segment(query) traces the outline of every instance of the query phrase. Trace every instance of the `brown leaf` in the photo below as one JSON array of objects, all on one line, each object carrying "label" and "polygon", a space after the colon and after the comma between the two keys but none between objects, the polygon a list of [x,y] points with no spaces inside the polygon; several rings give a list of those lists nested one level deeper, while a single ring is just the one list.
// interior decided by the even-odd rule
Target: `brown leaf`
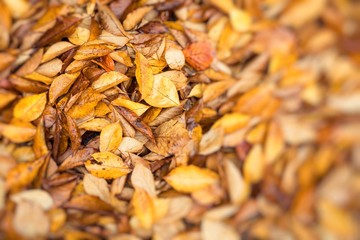
[{"label": "brown leaf", "polygon": [[119,112],[135,129],[141,133],[150,140],[150,141],[155,143],[155,139],[153,134],[151,128],[146,124],[133,112],[125,108],[121,107],[116,107],[116,108]]},{"label": "brown leaf", "polygon": [[75,209],[82,211],[93,212],[101,212],[99,213],[109,212],[113,210],[112,206],[106,203],[99,198],[95,196],[87,195],[84,194],[73,198],[63,206],[66,208]]},{"label": "brown leaf", "polygon": [[72,34],[75,30],[77,25],[80,24],[81,19],[77,17],[72,16],[68,16],[66,17],[62,17],[57,19],[55,26],[50,29],[43,34],[43,35],[36,44],[36,47],[42,47],[46,45],[54,43],[62,39],[63,38],[68,36]]}]

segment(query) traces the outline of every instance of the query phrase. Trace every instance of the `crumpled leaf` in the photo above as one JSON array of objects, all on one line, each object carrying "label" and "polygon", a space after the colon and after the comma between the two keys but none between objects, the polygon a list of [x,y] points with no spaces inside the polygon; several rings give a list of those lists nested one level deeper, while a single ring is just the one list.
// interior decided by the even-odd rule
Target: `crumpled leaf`
[{"label": "crumpled leaf", "polygon": [[121,124],[120,126],[119,122],[115,122],[106,126],[101,130],[100,137],[100,144],[99,148],[101,152],[113,152],[118,149],[122,141],[122,133],[123,135]]},{"label": "crumpled leaf", "polygon": [[85,166],[88,171],[93,175],[100,178],[111,179],[117,178],[127,174],[132,171],[130,169],[119,156],[109,152],[101,152],[99,153],[95,153],[91,156],[95,159],[93,160],[89,160],[85,162]]},{"label": "crumpled leaf", "polygon": [[42,93],[40,94],[36,94],[22,98],[16,105],[14,108],[14,113],[13,113],[15,118],[21,119],[24,121],[32,121],[38,118],[42,113],[46,105],[47,101],[46,93]]},{"label": "crumpled leaf", "polygon": [[211,185],[216,184],[219,180],[219,176],[214,172],[210,170],[197,167],[198,166],[190,165],[188,166],[181,166],[174,169],[166,176],[164,178],[166,182],[170,185],[176,190],[180,192],[191,193],[205,188]]}]

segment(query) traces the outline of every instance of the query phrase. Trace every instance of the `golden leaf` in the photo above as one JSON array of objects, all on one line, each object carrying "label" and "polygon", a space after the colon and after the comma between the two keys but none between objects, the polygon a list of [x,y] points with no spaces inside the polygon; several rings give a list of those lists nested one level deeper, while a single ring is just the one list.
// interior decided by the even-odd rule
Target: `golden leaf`
[{"label": "golden leaf", "polygon": [[224,136],[224,129],[221,127],[216,127],[218,128],[213,128],[203,135],[201,140],[200,142],[200,146],[199,153],[205,155],[210,154],[218,150],[222,147]]},{"label": "golden leaf", "polygon": [[250,187],[245,181],[240,171],[233,162],[229,159],[224,159],[224,166],[226,179],[228,186],[228,190],[231,202],[235,204],[242,204],[249,197],[250,191]]},{"label": "golden leaf", "polygon": [[15,118],[21,119],[24,121],[32,121],[38,118],[42,113],[45,107],[47,102],[46,93],[42,93],[40,94],[36,94],[22,98],[16,105],[14,108],[14,112],[13,113]]},{"label": "golden leaf", "polygon": [[101,152],[113,152],[118,149],[122,141],[122,128],[119,122],[115,122],[106,126],[101,130],[100,137],[100,146],[99,148]]},{"label": "golden leaf", "polygon": [[41,63],[43,63],[53,59],[58,56],[67,51],[75,47],[76,46],[68,42],[62,41],[59,42],[55,43],[49,47],[45,53],[44,54]]},{"label": "golden leaf", "polygon": [[244,174],[245,178],[248,183],[255,183],[259,182],[262,178],[264,173],[265,165],[265,160],[263,152],[261,145],[254,145],[246,158],[244,164]]},{"label": "golden leaf", "polygon": [[153,72],[152,71],[149,63],[147,59],[139,52],[137,52],[135,57],[136,71],[135,73],[137,82],[139,86],[139,90],[142,95],[142,98],[145,98],[151,94],[153,88],[154,80]]},{"label": "golden leaf", "polygon": [[127,15],[123,23],[124,29],[126,30],[130,30],[134,28],[137,24],[141,22],[141,21],[147,13],[151,11],[154,8],[151,6],[145,6],[136,9],[128,14]]},{"label": "golden leaf", "polygon": [[230,114],[226,114],[218,120],[216,121],[212,127],[213,128],[221,127],[224,129],[224,133],[230,133],[242,128],[246,126],[250,119],[251,118],[247,115],[236,113],[228,113]]},{"label": "golden leaf", "polygon": [[151,197],[155,197],[156,195],[154,177],[151,171],[148,167],[146,167],[141,163],[137,163],[134,168],[131,177],[131,182],[135,189],[142,189],[146,191]]},{"label": "golden leaf", "polygon": [[117,178],[127,174],[132,171],[129,168],[123,161],[120,157],[112,153],[108,152],[102,152],[98,153],[94,153],[92,156],[94,159],[94,161],[90,160],[86,161],[85,164],[86,169],[92,174],[100,178],[111,179]]},{"label": "golden leaf", "polygon": [[251,16],[246,12],[242,10],[237,8],[232,8],[234,9],[231,9],[229,14],[230,16],[230,21],[232,26],[234,30],[241,32],[247,31],[250,29],[251,23]]},{"label": "golden leaf", "polygon": [[54,79],[50,87],[49,92],[49,101],[52,105],[57,99],[57,98],[66,93],[67,93],[70,88],[77,78],[79,76],[80,72],[76,72],[78,73],[70,74],[63,74],[55,78]]},{"label": "golden leaf", "polygon": [[6,106],[11,102],[16,99],[16,94],[13,93],[8,91],[2,90],[0,90],[0,109],[4,108]]},{"label": "golden leaf", "polygon": [[74,57],[75,60],[83,60],[92,59],[107,55],[113,51],[111,48],[110,48],[105,44],[95,44],[91,42],[92,43],[89,42],[88,44],[84,45],[81,46],[77,51]]},{"label": "golden leaf", "polygon": [[155,220],[155,210],[154,203],[152,198],[149,194],[148,192],[141,188],[136,188],[134,194],[132,198],[132,204],[134,208],[134,213],[135,215],[139,220],[143,228],[150,229],[153,224]]},{"label": "golden leaf", "polygon": [[108,120],[104,118],[95,118],[90,120],[86,122],[85,122],[80,125],[79,126],[80,129],[85,129],[83,130],[90,131],[101,132],[103,128],[104,128],[110,124],[109,120]]},{"label": "golden leaf", "polygon": [[151,107],[140,103],[131,101],[124,98],[119,97],[110,103],[116,106],[124,107],[134,112],[135,113],[139,116],[140,116],[150,108]]},{"label": "golden leaf", "polygon": [[10,189],[14,190],[31,184],[36,177],[39,171],[45,160],[45,157],[43,157],[31,162],[21,163],[17,165],[9,171],[6,177],[6,185],[8,189]]},{"label": "golden leaf", "polygon": [[150,105],[155,107],[164,108],[176,106],[180,105],[179,98],[176,87],[172,81],[168,78],[161,75],[155,75],[153,78],[154,82],[153,83],[153,87],[149,95],[145,96],[144,95],[144,100]]},{"label": "golden leaf", "polygon": [[11,124],[4,124],[0,123],[0,134],[12,141],[16,143],[21,143],[29,141],[33,139],[35,135],[36,131],[35,127],[31,124],[27,122],[17,122],[10,125]]},{"label": "golden leaf", "polygon": [[23,77],[31,80],[41,82],[47,85],[50,85],[52,83],[53,79],[51,78],[36,72],[32,72],[32,73],[26,75]]},{"label": "golden leaf", "polygon": [[100,92],[102,92],[119,84],[122,82],[127,81],[130,79],[125,75],[119,72],[114,71],[110,71],[101,75],[99,78],[92,83],[92,88],[97,91]]},{"label": "golden leaf", "polygon": [[283,150],[285,145],[284,136],[283,138],[281,127],[280,127],[278,122],[276,121],[272,121],[269,125],[269,127],[266,138],[265,143],[265,155],[266,163],[269,164],[273,163]]},{"label": "golden leaf", "polygon": [[90,87],[85,90],[81,93],[81,95],[74,105],[69,109],[68,113],[71,117],[75,119],[84,117],[89,116],[89,114],[93,112],[95,108],[99,101],[103,99],[105,96],[100,93],[96,92],[93,88]]},{"label": "golden leaf", "polygon": [[49,152],[48,149],[46,142],[45,135],[44,121],[45,120],[41,119],[36,129],[36,133],[34,138],[33,147],[34,152],[36,157],[41,157],[45,155]]},{"label": "golden leaf", "polygon": [[181,166],[174,169],[164,178],[168,184],[172,186],[176,190],[180,192],[191,193],[205,188],[211,185],[215,184],[219,181],[219,177],[216,173],[212,171],[207,169],[203,169],[193,165],[187,166]]}]

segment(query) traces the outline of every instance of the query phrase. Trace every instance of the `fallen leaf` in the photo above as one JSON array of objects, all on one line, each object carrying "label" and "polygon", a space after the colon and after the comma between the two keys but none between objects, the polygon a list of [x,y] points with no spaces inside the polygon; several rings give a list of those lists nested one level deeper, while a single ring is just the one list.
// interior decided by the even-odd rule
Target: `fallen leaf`
[{"label": "fallen leaf", "polygon": [[34,203],[25,201],[21,201],[21,202],[17,204],[13,220],[13,225],[16,231],[21,235],[26,238],[32,239],[37,238],[41,238],[45,237],[48,233],[50,228],[50,224],[49,219],[45,212],[41,208],[41,207]]},{"label": "fallen leaf", "polygon": [[171,69],[180,70],[182,69],[185,64],[185,57],[182,51],[178,49],[172,48],[170,48],[166,50],[165,54],[165,58],[167,63]]},{"label": "fallen leaf", "polygon": [[155,186],[154,178],[152,173],[149,168],[140,163],[137,163],[134,168],[131,177],[131,182],[135,189],[142,189],[146,191],[151,197],[156,197]]},{"label": "fallen leaf", "polygon": [[33,182],[37,175],[40,169],[44,162],[46,157],[42,157],[32,162],[21,163],[17,165],[9,171],[6,177],[6,183],[7,189],[14,190],[14,189],[18,189],[31,184]]},{"label": "fallen leaf", "polygon": [[85,174],[83,179],[84,189],[87,194],[99,197],[99,198],[105,202],[109,203],[110,201],[110,193],[107,182],[104,179],[96,177],[90,174]]},{"label": "fallen leaf", "polygon": [[47,100],[46,93],[42,93],[40,94],[36,94],[22,98],[16,105],[14,108],[14,113],[13,113],[15,118],[21,119],[24,121],[32,121],[38,118],[42,113],[44,109],[47,102]]},{"label": "fallen leaf", "polygon": [[153,224],[155,220],[155,208],[153,200],[147,191],[143,190],[142,188],[138,188],[137,190],[136,188],[132,199],[132,205],[134,208],[134,213],[135,215],[139,220],[142,226],[146,229],[150,229]]},{"label": "fallen leaf", "polygon": [[95,80],[92,84],[92,88],[97,91],[100,92],[102,92],[121,83],[121,82],[128,81],[129,79],[127,76],[115,71],[112,71],[105,73],[100,76],[99,79]]},{"label": "fallen leaf", "polygon": [[26,201],[41,207],[42,210],[46,211],[52,208],[54,204],[53,200],[49,194],[49,193],[43,190],[37,189],[30,189],[32,190],[28,190],[11,195],[11,200],[16,203],[20,204],[24,201]]},{"label": "fallen leaf", "polygon": [[214,51],[211,46],[210,43],[206,42],[196,42],[188,45],[183,51],[185,58],[187,63],[194,68],[199,71],[205,70],[205,69],[209,68],[214,58]]},{"label": "fallen leaf", "polygon": [[101,152],[113,152],[118,149],[122,141],[122,128],[119,122],[115,122],[106,126],[101,130],[100,137],[100,144],[99,148]]},{"label": "fallen leaf", "polygon": [[180,192],[191,193],[205,188],[209,186],[217,183],[219,179],[218,175],[214,172],[210,170],[197,167],[198,166],[190,165],[188,166],[181,166],[174,169],[164,178],[168,184],[176,190]]},{"label": "fallen leaf", "polygon": [[85,162],[85,166],[88,171],[95,176],[100,178],[111,179],[117,178],[127,174],[132,171],[130,169],[119,156],[109,152],[101,152],[99,153],[95,153],[91,156],[95,159],[93,160],[89,160]]}]

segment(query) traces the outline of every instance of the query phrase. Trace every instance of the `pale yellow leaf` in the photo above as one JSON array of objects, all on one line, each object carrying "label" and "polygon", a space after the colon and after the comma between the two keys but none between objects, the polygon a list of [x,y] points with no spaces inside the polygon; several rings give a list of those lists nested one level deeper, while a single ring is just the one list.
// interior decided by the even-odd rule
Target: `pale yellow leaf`
[{"label": "pale yellow leaf", "polygon": [[35,135],[36,131],[36,129],[32,124],[24,122],[25,123],[20,123],[15,125],[11,124],[6,124],[0,123],[0,134],[12,141],[16,143],[21,143],[29,141],[33,139]]},{"label": "pale yellow leaf", "polygon": [[203,155],[205,155],[213,153],[221,148],[223,143],[224,135],[224,129],[221,127],[218,127],[210,129],[207,133],[205,133],[202,137],[200,143],[200,148],[199,153]]},{"label": "pale yellow leaf", "polygon": [[46,105],[47,101],[46,93],[42,93],[40,94],[36,94],[22,98],[16,105],[14,108],[14,117],[20,119],[24,121],[32,121],[38,118],[42,113]]},{"label": "pale yellow leaf", "polygon": [[36,204],[42,208],[44,210],[48,210],[53,207],[54,203],[54,202],[52,198],[49,193],[43,190],[39,189],[30,189],[32,190],[28,190],[11,195],[10,199],[14,202],[18,204],[19,204],[23,201],[27,201]]},{"label": "pale yellow leaf", "polygon": [[81,129],[85,129],[83,130],[90,131],[101,132],[103,128],[110,124],[110,121],[104,118],[95,118],[85,122],[78,126]]},{"label": "pale yellow leaf", "polygon": [[190,165],[188,166],[181,166],[174,169],[165,177],[166,182],[170,185],[176,190],[182,192],[189,193],[197,191],[205,188],[211,185],[216,184],[219,180],[218,175],[214,172],[210,170],[197,167],[198,166]]},{"label": "pale yellow leaf", "polygon": [[13,226],[17,233],[18,233],[25,238],[30,239],[40,239],[46,236],[50,228],[50,224],[49,219],[45,212],[41,208],[41,207],[36,204],[26,201],[21,201],[16,207],[14,217],[12,222]]},{"label": "pale yellow leaf", "polygon": [[156,195],[155,188],[155,184],[153,175],[149,168],[140,163],[137,163],[134,168],[131,177],[131,182],[134,188],[136,189],[140,188],[146,191],[151,197],[155,197]]},{"label": "pale yellow leaf", "polygon": [[110,201],[110,192],[108,186],[108,185],[105,179],[96,177],[91,174],[85,174],[84,177],[83,181],[84,187],[85,192],[90,195],[96,196],[103,200],[104,201],[109,203]]},{"label": "pale yellow leaf", "polygon": [[248,197],[250,193],[250,188],[248,184],[244,180],[239,168],[237,168],[235,164],[230,160],[228,159],[224,159],[224,165],[225,173],[230,199],[231,202],[235,204],[242,204]]},{"label": "pale yellow leaf", "polygon": [[180,49],[172,48],[170,48],[166,50],[165,55],[165,59],[167,63],[171,69],[179,70],[183,69],[182,68],[185,64],[185,57],[183,53]]}]

